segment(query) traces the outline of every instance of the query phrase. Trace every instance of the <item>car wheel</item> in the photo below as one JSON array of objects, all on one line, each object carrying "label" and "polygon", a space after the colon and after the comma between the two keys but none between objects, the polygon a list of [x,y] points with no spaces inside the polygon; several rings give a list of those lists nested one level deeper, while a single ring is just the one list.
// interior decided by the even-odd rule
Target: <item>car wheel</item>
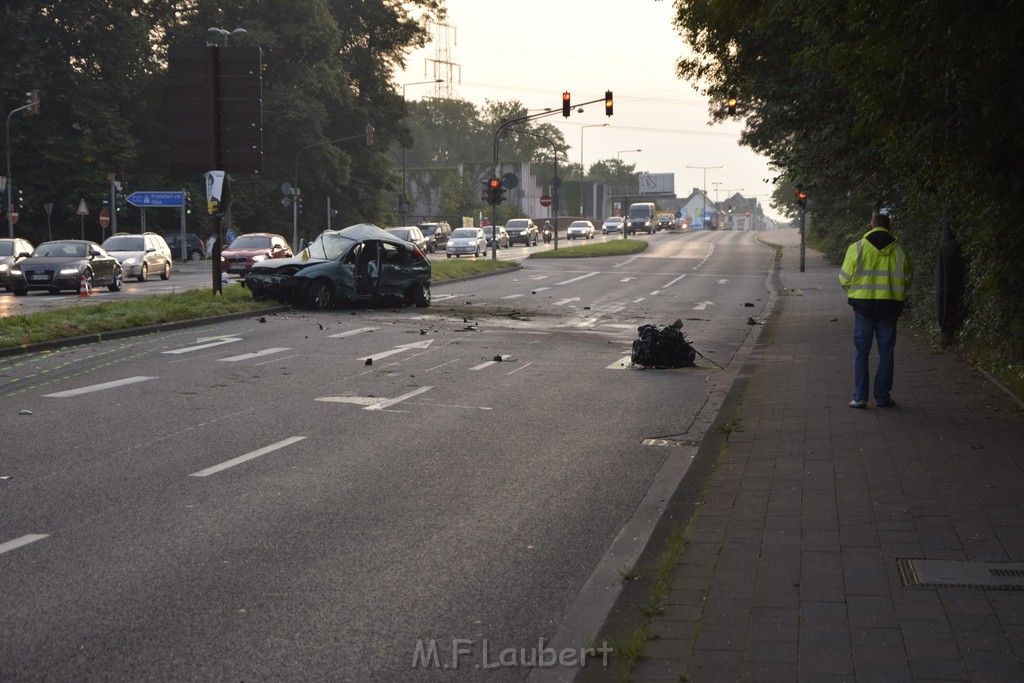
[{"label": "car wheel", "polygon": [[123,285],[122,276],[122,272],[120,268],[115,271],[114,280],[108,286],[108,290],[112,292],[116,292],[121,291]]},{"label": "car wheel", "polygon": [[450,254],[446,254],[446,257],[450,259],[453,256]]},{"label": "car wheel", "polygon": [[170,262],[165,262],[163,270],[160,276],[162,280],[168,280],[170,276],[171,270],[171,266]]},{"label": "car wheel", "polygon": [[194,261],[199,261],[203,259],[203,255],[201,251],[197,250],[193,250],[189,252],[189,260]]},{"label": "car wheel", "polygon": [[23,289],[15,288],[12,293],[16,296],[23,296],[27,295],[27,289]]},{"label": "car wheel", "polygon": [[414,286],[413,301],[416,307],[421,308],[429,307],[431,300],[430,283],[419,283]]},{"label": "car wheel", "polygon": [[148,278],[148,264],[143,263],[139,274],[136,279],[140,282],[145,282]]},{"label": "car wheel", "polygon": [[329,280],[322,278],[316,280],[310,284],[306,294],[306,302],[312,308],[319,310],[326,310],[334,307],[335,297],[334,286]]}]

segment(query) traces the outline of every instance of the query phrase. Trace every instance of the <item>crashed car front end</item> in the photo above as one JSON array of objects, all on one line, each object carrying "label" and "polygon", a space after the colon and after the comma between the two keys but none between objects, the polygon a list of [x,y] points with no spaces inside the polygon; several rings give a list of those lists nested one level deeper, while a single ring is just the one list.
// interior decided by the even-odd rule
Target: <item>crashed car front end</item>
[{"label": "crashed car front end", "polygon": [[300,272],[324,261],[294,261],[288,258],[287,262],[257,264],[249,271],[244,280],[246,288],[252,292],[254,299],[261,300],[273,299],[282,303],[300,303],[306,281],[304,278],[296,277]]}]

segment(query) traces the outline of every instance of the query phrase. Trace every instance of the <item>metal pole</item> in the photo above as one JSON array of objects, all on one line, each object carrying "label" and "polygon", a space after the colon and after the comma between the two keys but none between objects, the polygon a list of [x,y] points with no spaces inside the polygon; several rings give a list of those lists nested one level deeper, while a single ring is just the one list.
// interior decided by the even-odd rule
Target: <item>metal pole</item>
[{"label": "metal pole", "polygon": [[184,262],[188,260],[188,249],[186,233],[186,203],[184,199],[186,192],[185,188],[182,191],[182,203],[180,209],[180,222],[181,244],[181,261]]},{"label": "metal pole", "polygon": [[805,226],[806,208],[802,206],[801,210],[800,233],[800,272],[805,272]]}]

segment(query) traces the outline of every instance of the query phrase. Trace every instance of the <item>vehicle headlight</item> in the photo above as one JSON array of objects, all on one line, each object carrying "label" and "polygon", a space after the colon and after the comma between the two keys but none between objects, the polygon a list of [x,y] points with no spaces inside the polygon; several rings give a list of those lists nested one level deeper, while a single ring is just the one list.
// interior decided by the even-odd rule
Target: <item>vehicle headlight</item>
[{"label": "vehicle headlight", "polygon": [[261,254],[253,256],[253,260],[254,262],[258,262],[268,259],[267,255],[263,254]]},{"label": "vehicle headlight", "polygon": [[76,268],[61,268],[59,275],[77,275],[80,271]]},{"label": "vehicle headlight", "polygon": [[137,261],[138,260],[134,257],[128,257],[121,263],[124,265],[134,265]]},{"label": "vehicle headlight", "polygon": [[9,269],[9,265],[7,264],[0,264],[0,273],[3,273],[8,271]]},{"label": "vehicle headlight", "polygon": [[20,268],[16,267],[12,268],[11,267],[10,274],[12,276],[16,276],[18,277],[22,276],[22,272]]}]

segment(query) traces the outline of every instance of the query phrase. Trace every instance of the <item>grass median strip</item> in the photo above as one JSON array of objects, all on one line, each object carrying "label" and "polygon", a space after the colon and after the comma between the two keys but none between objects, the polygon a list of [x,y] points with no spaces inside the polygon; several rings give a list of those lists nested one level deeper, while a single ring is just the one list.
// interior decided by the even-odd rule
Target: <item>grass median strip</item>
[{"label": "grass median strip", "polygon": [[628,255],[644,251],[648,247],[648,242],[642,240],[628,239],[620,239],[604,242],[566,247],[561,246],[557,249],[537,252],[530,255],[529,259],[566,258],[583,258],[609,256]]}]

